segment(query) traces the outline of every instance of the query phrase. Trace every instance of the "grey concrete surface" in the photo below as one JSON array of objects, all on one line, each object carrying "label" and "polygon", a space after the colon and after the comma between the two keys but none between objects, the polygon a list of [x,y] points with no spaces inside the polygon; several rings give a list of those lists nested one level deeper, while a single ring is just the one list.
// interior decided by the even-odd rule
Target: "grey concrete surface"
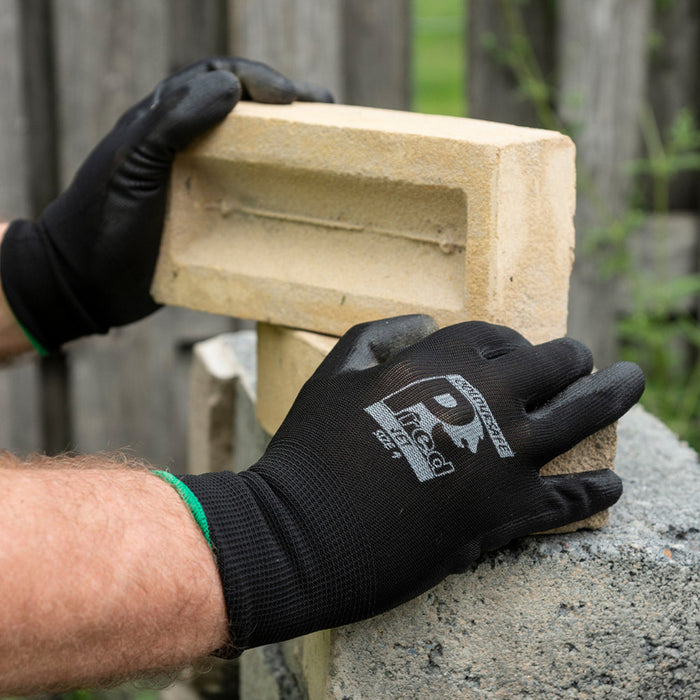
[{"label": "grey concrete surface", "polygon": [[[383,616],[332,632],[328,672],[323,696],[346,700],[366,698],[581,698],[700,698],[700,467],[697,454],[679,441],[660,422],[637,407],[620,421],[616,469],[625,482],[625,494],[611,513],[610,523],[604,530],[528,537],[483,558],[473,572],[450,578],[425,595]],[[288,676],[270,662],[285,657],[268,653],[256,672]],[[297,690],[303,698],[306,688],[318,683],[308,676],[296,673]],[[269,687],[264,697],[285,697]]]}]

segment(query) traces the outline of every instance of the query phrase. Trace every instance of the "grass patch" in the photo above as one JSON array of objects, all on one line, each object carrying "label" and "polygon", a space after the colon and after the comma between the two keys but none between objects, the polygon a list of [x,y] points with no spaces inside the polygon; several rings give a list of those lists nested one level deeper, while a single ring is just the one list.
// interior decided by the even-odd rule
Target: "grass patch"
[{"label": "grass patch", "polygon": [[467,112],[465,83],[466,57],[464,36],[466,23],[464,0],[413,0],[413,110],[418,112],[459,116],[465,116]]}]

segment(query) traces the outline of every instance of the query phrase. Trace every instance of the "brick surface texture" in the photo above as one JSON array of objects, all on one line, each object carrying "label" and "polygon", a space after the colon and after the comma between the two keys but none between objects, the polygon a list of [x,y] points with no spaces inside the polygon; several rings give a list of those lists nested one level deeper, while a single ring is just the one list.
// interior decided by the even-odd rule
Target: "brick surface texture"
[{"label": "brick surface texture", "polygon": [[574,243],[575,170],[573,142],[558,133],[466,119],[348,106],[299,103],[287,106],[241,103],[227,120],[178,157],[172,179],[169,211],[153,292],[158,301],[340,336],[354,323],[406,313],[430,313],[441,325],[476,318],[515,327],[535,343],[561,335],[566,331],[567,298]]}]

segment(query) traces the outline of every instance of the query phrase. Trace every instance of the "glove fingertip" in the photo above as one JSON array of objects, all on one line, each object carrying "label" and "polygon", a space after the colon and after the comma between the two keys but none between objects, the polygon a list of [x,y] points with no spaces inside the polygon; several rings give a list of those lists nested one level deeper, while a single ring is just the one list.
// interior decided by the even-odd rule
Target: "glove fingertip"
[{"label": "glove fingertip", "polygon": [[335,98],[331,91],[322,86],[307,82],[295,81],[294,86],[297,100],[305,102],[335,103]]},{"label": "glove fingertip", "polygon": [[237,76],[228,71],[220,70],[198,76],[192,80],[193,98],[202,100],[202,105],[209,104],[213,113],[218,112],[218,118],[223,119],[235,106],[241,98],[242,92],[242,86]]},{"label": "glove fingertip", "polygon": [[619,374],[623,378],[628,390],[629,399],[633,404],[637,403],[643,394],[645,389],[646,381],[644,373],[640,366],[635,363],[627,361],[617,363],[613,366]]},{"label": "glove fingertip", "polygon": [[290,104],[298,98],[293,82],[284,76],[268,68],[261,76],[257,70],[239,74],[244,90],[244,97],[260,103],[275,104]]},{"label": "glove fingertip", "polygon": [[551,510],[563,521],[548,527],[557,527],[588,518],[593,515],[614,505],[620,498],[623,492],[623,484],[621,479],[611,468],[570,474],[550,475],[543,478],[550,489],[556,505]]}]

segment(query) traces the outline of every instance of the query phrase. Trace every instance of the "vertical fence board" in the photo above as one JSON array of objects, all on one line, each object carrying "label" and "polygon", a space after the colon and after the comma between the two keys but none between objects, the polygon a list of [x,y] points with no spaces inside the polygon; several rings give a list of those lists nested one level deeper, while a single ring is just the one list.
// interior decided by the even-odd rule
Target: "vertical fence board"
[{"label": "vertical fence board", "polygon": [[639,154],[638,120],[645,96],[648,36],[651,26],[651,0],[609,0],[593,3],[582,3],[577,0],[561,0],[558,38],[560,55],[560,115],[572,128],[577,146],[578,170],[578,194],[576,220],[578,254],[571,285],[569,324],[570,333],[590,345],[599,365],[607,364],[617,356],[614,337],[615,307],[614,282],[604,282],[597,272],[598,262],[595,257],[583,253],[587,233],[595,226],[605,226],[621,215],[625,208],[630,191],[630,179],[626,170],[628,163]]},{"label": "vertical fence board", "polygon": [[170,41],[171,45],[170,70],[173,72],[207,56],[227,53],[227,7],[226,0],[170,0],[168,7],[170,27]]},{"label": "vertical fence board", "polygon": [[21,59],[24,71],[24,107],[27,126],[27,173],[28,177],[27,190],[31,212],[35,217],[55,198],[58,188],[55,94],[53,67],[52,15],[50,0],[24,0],[21,4],[22,12]]},{"label": "vertical fence board", "polygon": [[[187,377],[191,342],[230,329],[230,320],[168,308],[137,324],[112,331],[108,337],[83,340],[71,346],[70,405],[72,409],[75,447],[82,452],[131,446],[136,453],[157,464],[183,464],[186,458],[186,435]],[[61,168],[64,184],[91,148],[108,131],[121,112],[150,91],[165,76],[172,61],[189,60],[190,49],[181,44],[174,52],[169,29],[188,20],[177,13],[192,10],[184,5],[170,7],[166,0],[125,0],[113,3],[96,3],[85,0],[63,0],[54,4],[56,16],[57,94],[59,111]],[[208,49],[212,34],[205,40],[201,35],[199,49]],[[208,15],[202,15],[209,27],[215,26]]]},{"label": "vertical fence board", "polygon": [[291,0],[281,3],[276,0],[231,0],[229,5],[230,41],[231,53],[265,62],[293,79],[315,82],[329,88],[340,102],[345,99],[342,69],[342,0]]},{"label": "vertical fence board", "polygon": [[[652,51],[648,83],[648,95],[660,135],[664,139],[681,109],[688,108],[694,112],[696,123],[700,125],[700,91],[698,87],[698,76],[700,69],[700,3],[695,0],[674,0],[671,4],[655,4],[655,38],[656,48]],[[671,183],[669,206],[673,210],[696,210],[700,204],[700,171],[678,173]]]},{"label": "vertical fence board", "polygon": [[[50,0],[25,0],[22,4],[22,45],[21,58],[24,71],[24,108],[26,113],[28,133],[28,189],[31,212],[37,216],[59,192],[58,173],[57,133],[53,60],[52,10]],[[41,445],[35,446],[50,454],[60,453],[71,444],[71,416],[66,406],[68,387],[68,366],[65,354],[58,354],[52,357],[39,359],[39,390]]]},{"label": "vertical fence board", "polygon": [[355,0],[343,4],[343,53],[345,85],[345,101],[350,104],[405,110],[410,109],[412,93],[411,88],[411,9],[409,0],[389,0],[379,3],[369,0]]},{"label": "vertical fence board", "polygon": [[21,12],[19,0],[0,0],[0,83],[3,89],[3,95],[0,101],[0,140],[2,160],[0,167],[0,219],[4,221],[31,214],[27,186],[27,131],[28,127],[23,102],[23,87],[24,73],[21,61]]},{"label": "vertical fence board", "polygon": [[[19,0],[0,0],[0,91],[3,97],[0,101],[0,220],[5,222],[14,218],[32,215],[32,198],[29,185],[30,162],[28,134],[30,127],[25,108],[25,82],[27,78],[22,58],[22,37],[23,31],[22,6]],[[23,360],[10,366],[0,367],[0,447],[23,453],[40,449],[41,443],[38,400],[39,383],[38,364],[31,360]]]},{"label": "vertical fence board", "polygon": [[524,2],[494,2],[490,0],[470,0],[468,6],[467,29],[468,104],[470,117],[528,126],[545,126],[523,88],[522,80],[514,72],[523,68],[523,61],[513,65],[505,58],[505,53],[511,51],[514,43],[527,47],[542,78],[550,81],[554,71],[556,42],[552,40],[555,24],[555,15],[551,0],[528,0]]},{"label": "vertical fence board", "polygon": [[61,180],[64,187],[93,146],[112,126],[118,116],[134,102],[149,92],[158,80],[166,75],[169,65],[166,3],[162,0],[122,0],[118,2],[96,3],[91,0],[62,0],[53,4],[56,24],[55,37],[57,75],[56,79],[59,121]]}]

